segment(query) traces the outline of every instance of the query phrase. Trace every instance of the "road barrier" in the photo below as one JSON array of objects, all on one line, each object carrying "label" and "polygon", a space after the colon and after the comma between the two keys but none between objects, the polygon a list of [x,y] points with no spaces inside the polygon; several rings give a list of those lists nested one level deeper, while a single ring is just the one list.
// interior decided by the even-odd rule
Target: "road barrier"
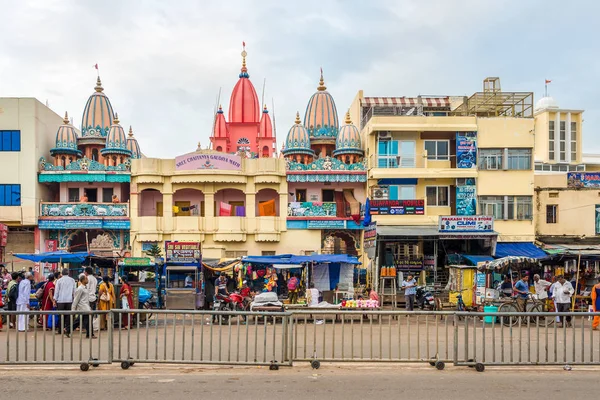
[{"label": "road barrier", "polygon": [[[71,311],[32,311],[22,312],[14,311],[6,312],[2,311],[0,317],[6,320],[6,324],[0,336],[0,365],[53,364],[78,364],[83,371],[87,371],[91,367],[111,363],[112,351],[111,329],[112,313],[108,311],[79,312]],[[86,338],[84,334],[86,324],[91,333],[94,328],[94,320],[103,316],[109,321],[108,330],[95,332],[96,339]],[[23,325],[28,330],[9,329],[8,325],[9,320],[14,319],[15,327],[19,327],[19,318],[24,318]],[[79,326],[83,328],[78,331],[73,330]],[[71,332],[68,336],[64,334],[65,330]]]},{"label": "road barrier", "polygon": [[[234,312],[151,310],[120,310],[87,312],[55,311],[0,312],[2,318],[25,316],[31,331],[23,332],[5,327],[0,333],[0,365],[31,364],[79,364],[83,371],[102,364],[119,363],[124,370],[137,363],[170,364],[261,365],[276,369],[297,362],[310,362],[315,369],[323,362],[358,362],[427,363],[442,370],[448,362],[458,366],[468,366],[482,372],[486,366],[600,365],[600,333],[592,329],[592,318],[600,313],[498,313],[371,311],[325,310],[286,312]],[[55,321],[61,332],[77,327],[77,320],[85,321],[91,331],[99,318],[107,319],[107,331],[95,331],[97,339],[86,339],[83,328],[69,336],[55,334],[38,326],[38,319]],[[556,318],[565,318],[565,325],[559,325]]]}]

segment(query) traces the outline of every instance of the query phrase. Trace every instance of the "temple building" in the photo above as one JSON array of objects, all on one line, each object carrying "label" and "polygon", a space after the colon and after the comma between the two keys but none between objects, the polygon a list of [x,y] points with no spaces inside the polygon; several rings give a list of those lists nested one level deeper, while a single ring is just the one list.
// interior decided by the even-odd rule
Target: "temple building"
[{"label": "temple building", "polygon": [[210,138],[212,149],[219,152],[234,153],[247,158],[264,157],[272,157],[275,152],[276,139],[273,135],[273,126],[266,105],[261,109],[258,96],[250,78],[246,64],[246,58],[247,54],[244,47],[242,54],[242,67],[239,75],[239,79],[233,90],[230,100],[228,121],[220,105],[215,117],[213,132]]},{"label": "temple building", "polygon": [[305,254],[317,253],[362,255],[361,244],[361,205],[366,199],[365,188],[367,175],[364,160],[364,152],[359,131],[347,112],[343,125],[339,126],[338,113],[333,96],[328,92],[322,74],[316,91],[309,99],[302,122],[298,112],[294,123],[288,133],[282,152],[286,162],[288,189],[288,205],[287,228],[304,246],[301,252]]},{"label": "temple building", "polygon": [[40,157],[38,182],[47,186],[50,202],[41,202],[38,226],[45,236],[40,251],[50,251],[58,249],[73,251],[90,251],[97,255],[122,257],[130,248],[129,241],[130,218],[129,208],[131,159],[142,158],[140,148],[131,127],[127,135],[98,77],[94,91],[87,101],[83,114],[80,131],[74,127],[66,113],[62,125],[58,128],[54,145],[50,150],[51,160]]}]

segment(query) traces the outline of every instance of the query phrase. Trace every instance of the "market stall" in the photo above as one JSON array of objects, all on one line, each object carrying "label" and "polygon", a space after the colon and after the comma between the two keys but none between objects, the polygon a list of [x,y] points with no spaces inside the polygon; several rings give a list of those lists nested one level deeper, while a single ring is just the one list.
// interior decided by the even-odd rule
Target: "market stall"
[{"label": "market stall", "polygon": [[201,294],[202,284],[202,267],[201,248],[199,242],[165,242],[165,262],[162,273],[161,282],[164,289],[165,309],[184,309],[193,310],[197,308],[198,300]]}]

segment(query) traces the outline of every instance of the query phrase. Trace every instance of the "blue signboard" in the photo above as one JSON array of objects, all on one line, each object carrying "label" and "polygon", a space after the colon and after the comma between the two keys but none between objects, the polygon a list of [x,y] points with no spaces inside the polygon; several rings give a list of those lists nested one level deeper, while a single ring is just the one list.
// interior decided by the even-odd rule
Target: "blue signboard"
[{"label": "blue signboard", "polygon": [[345,221],[341,220],[307,220],[307,228],[310,229],[345,229]]},{"label": "blue signboard", "polygon": [[476,199],[476,185],[462,185],[456,187],[456,215],[463,216],[469,216],[476,215],[477,206]]},{"label": "blue signboard", "polygon": [[130,230],[130,220],[113,220],[91,219],[80,219],[52,220],[40,219],[38,222],[39,229],[105,229]]},{"label": "blue signboard", "polygon": [[339,229],[358,230],[362,230],[363,228],[362,224],[357,224],[351,220],[287,220],[287,229]]},{"label": "blue signboard", "polygon": [[567,186],[570,188],[600,188],[600,173],[594,172],[587,172],[583,173],[579,172],[571,172],[567,174]]},{"label": "blue signboard", "polygon": [[456,150],[457,168],[476,168],[477,164],[477,132],[457,132],[456,137]]}]

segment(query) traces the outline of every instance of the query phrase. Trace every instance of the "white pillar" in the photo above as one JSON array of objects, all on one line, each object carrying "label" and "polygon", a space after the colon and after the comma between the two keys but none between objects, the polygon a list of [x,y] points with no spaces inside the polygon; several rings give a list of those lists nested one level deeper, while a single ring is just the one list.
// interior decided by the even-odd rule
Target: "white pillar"
[{"label": "white pillar", "polygon": [[560,112],[556,112],[555,117],[555,137],[554,141],[555,145],[555,160],[556,162],[560,162]]},{"label": "white pillar", "polygon": [[572,162],[571,157],[571,113],[567,111],[566,118],[566,127],[565,131],[566,137],[565,136],[566,142],[566,159],[568,162]]}]

